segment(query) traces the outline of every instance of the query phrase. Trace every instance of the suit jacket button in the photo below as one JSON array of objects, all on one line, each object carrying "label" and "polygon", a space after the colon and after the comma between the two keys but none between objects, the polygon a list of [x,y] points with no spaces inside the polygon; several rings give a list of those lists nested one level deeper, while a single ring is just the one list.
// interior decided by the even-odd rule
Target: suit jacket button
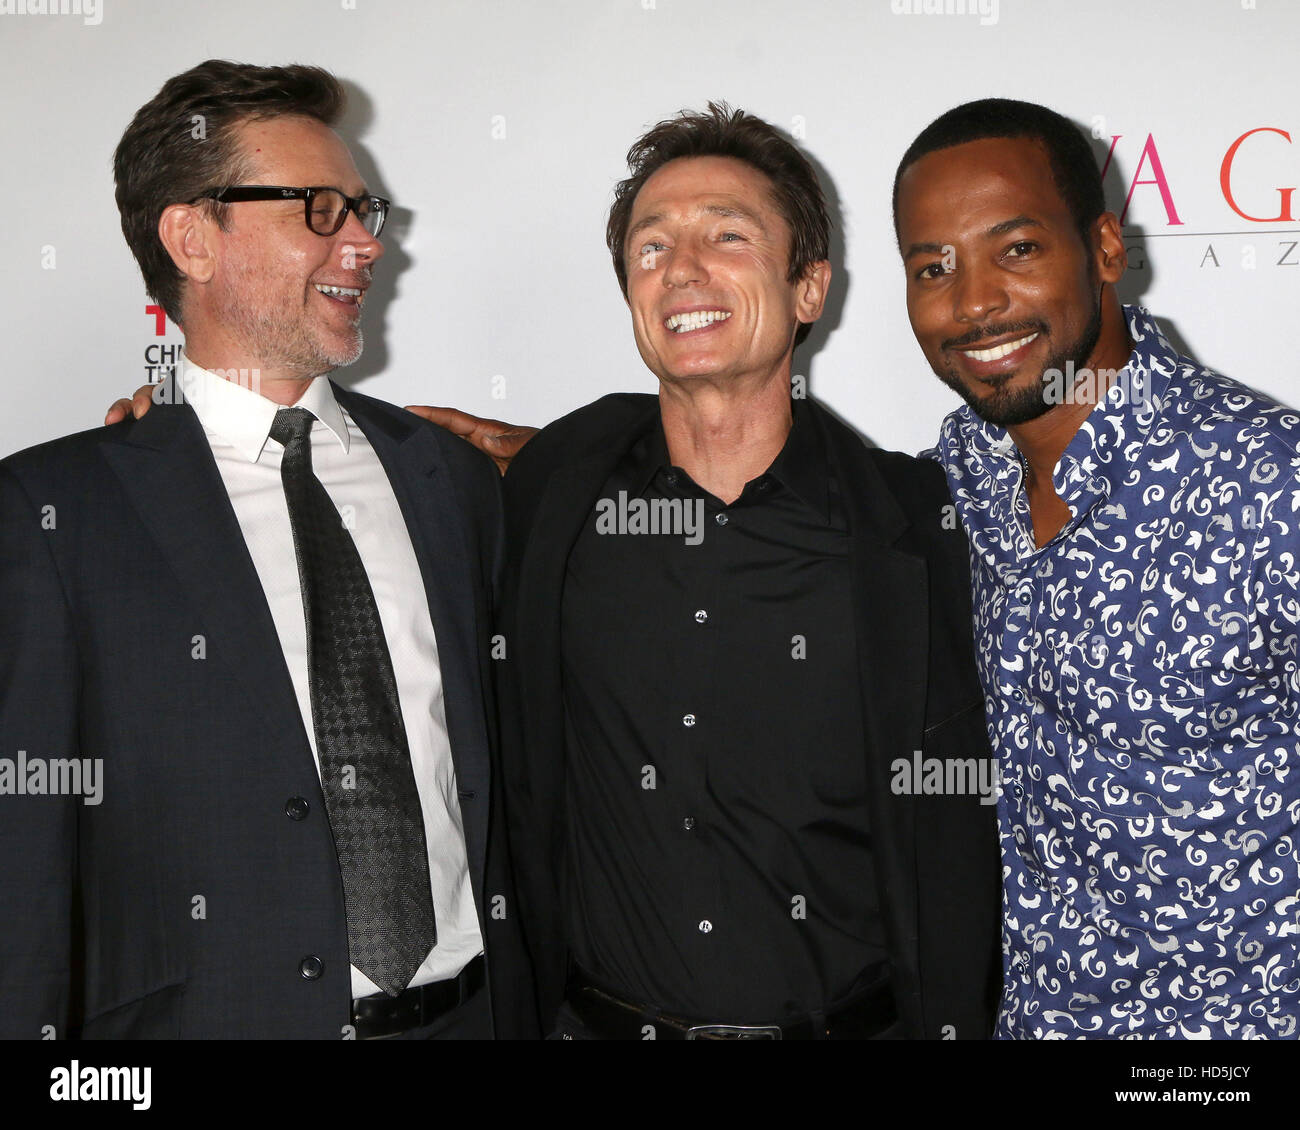
[{"label": "suit jacket button", "polygon": [[289,819],[300,821],[306,818],[310,809],[309,803],[303,798],[299,796],[289,798],[285,803],[284,810]]},{"label": "suit jacket button", "polygon": [[324,965],[322,959],[315,955],[309,955],[300,961],[299,970],[302,977],[308,980],[317,980],[322,976]]}]

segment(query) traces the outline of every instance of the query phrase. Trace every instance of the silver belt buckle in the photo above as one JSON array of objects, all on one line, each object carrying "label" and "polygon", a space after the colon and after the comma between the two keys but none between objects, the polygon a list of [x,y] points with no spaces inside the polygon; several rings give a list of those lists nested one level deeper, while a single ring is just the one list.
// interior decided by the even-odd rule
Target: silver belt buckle
[{"label": "silver belt buckle", "polygon": [[697,1025],[687,1029],[685,1040],[696,1040],[702,1038],[736,1039],[740,1040],[757,1039],[779,1040],[783,1038],[780,1026],[749,1026],[717,1024]]}]

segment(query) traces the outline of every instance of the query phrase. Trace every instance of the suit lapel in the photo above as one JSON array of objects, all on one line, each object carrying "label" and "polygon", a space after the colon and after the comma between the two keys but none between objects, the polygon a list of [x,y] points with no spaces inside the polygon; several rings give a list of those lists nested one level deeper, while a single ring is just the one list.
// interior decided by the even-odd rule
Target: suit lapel
[{"label": "suit lapel", "polygon": [[553,818],[549,826],[537,829],[548,841],[548,858],[558,880],[564,866],[565,821],[564,817],[565,759],[555,753],[566,748],[562,667],[561,610],[568,560],[605,482],[636,436],[633,429],[623,428],[611,438],[611,446],[551,473],[525,539],[517,589],[511,603],[521,706],[526,723],[527,773],[530,793]]},{"label": "suit lapel", "polygon": [[402,513],[421,572],[436,639],[450,743],[459,789],[477,792],[488,788],[489,766],[482,692],[475,658],[478,654],[475,615],[487,612],[471,581],[477,567],[470,567],[469,534],[456,497],[454,481],[434,432],[412,415],[376,413],[362,399],[335,385],[335,396],[365,434],[383,466]]},{"label": "suit lapel", "polygon": [[106,440],[101,449],[153,540],[199,614],[194,633],[204,635],[208,660],[227,663],[278,744],[299,744],[305,756],[311,756],[297,701],[267,601],[206,437],[189,405],[156,405],[122,439]]},{"label": "suit lapel", "polygon": [[534,658],[548,657],[543,664],[524,663],[523,670],[546,672],[546,684],[524,688],[529,705],[543,705],[551,693],[559,691],[560,621],[563,588],[568,559],[601,489],[624,452],[621,446],[560,468],[550,476],[529,531],[523,557],[517,601],[518,614],[525,627],[528,648],[536,650]]},{"label": "suit lapel", "polygon": [[819,410],[843,495],[851,536],[851,570],[862,709],[868,756],[868,776],[882,906],[898,941],[898,956],[915,953],[918,927],[915,808],[911,798],[893,794],[891,764],[897,757],[910,759],[923,734],[929,663],[929,606],[926,561],[897,547],[910,523],[858,436]]}]

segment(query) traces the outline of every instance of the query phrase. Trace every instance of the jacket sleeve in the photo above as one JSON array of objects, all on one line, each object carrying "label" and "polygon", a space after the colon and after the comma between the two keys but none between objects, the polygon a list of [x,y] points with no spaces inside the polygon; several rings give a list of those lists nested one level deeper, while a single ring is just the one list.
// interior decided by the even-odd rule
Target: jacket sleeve
[{"label": "jacket sleeve", "polygon": [[68,1038],[78,797],[27,794],[24,765],[78,757],[78,662],[70,612],[50,541],[68,533],[60,526],[72,518],[48,502],[29,497],[12,470],[0,463],[0,907],[4,908],[5,924],[0,933],[0,1036],[7,1038]]}]

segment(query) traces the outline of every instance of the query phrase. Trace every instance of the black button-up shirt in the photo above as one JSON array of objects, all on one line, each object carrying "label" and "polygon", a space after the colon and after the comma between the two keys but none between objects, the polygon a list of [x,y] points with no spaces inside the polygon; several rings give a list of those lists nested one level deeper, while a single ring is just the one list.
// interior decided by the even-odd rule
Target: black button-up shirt
[{"label": "black button-up shirt", "polygon": [[670,464],[660,424],[637,442],[610,477],[569,559],[563,598],[562,655],[567,737],[569,871],[563,888],[570,943],[578,965],[628,999],[692,1018],[741,1023],[771,1021],[821,1008],[849,994],[859,976],[885,957],[866,805],[867,764],[851,596],[847,524],[817,425],[796,401],[792,431],[774,464],[727,507]]}]

